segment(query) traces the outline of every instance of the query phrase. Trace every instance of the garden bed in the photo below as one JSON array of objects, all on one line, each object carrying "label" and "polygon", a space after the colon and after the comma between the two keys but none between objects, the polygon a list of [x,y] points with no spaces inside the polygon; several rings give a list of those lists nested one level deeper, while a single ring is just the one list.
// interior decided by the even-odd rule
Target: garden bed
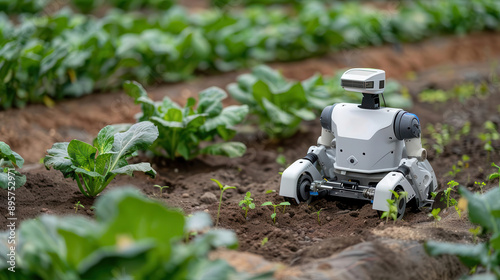
[{"label": "garden bed", "polygon": [[[213,178],[238,189],[225,192],[220,221],[220,227],[232,229],[237,233],[241,251],[255,253],[270,261],[277,261],[293,267],[310,264],[319,258],[324,258],[358,243],[375,242],[388,238],[421,242],[429,239],[457,242],[472,242],[472,235],[468,231],[472,226],[465,217],[459,218],[452,207],[441,213],[443,220],[436,226],[426,212],[407,212],[404,220],[394,224],[381,221],[370,205],[346,200],[331,199],[287,207],[285,213],[279,213],[275,225],[270,217],[273,210],[259,205],[267,201],[278,203],[284,200],[276,193],[265,194],[268,189],[278,191],[282,166],[276,162],[281,147],[288,164],[304,156],[309,146],[315,144],[320,131],[319,121],[304,123],[298,135],[280,142],[268,141],[260,133],[242,131],[236,138],[248,146],[247,154],[238,159],[204,156],[188,162],[182,160],[172,161],[156,158],[151,161],[158,174],[156,180],[139,173],[132,178],[126,176],[118,177],[110,185],[110,189],[126,185],[134,185],[150,197],[165,201],[168,205],[181,208],[187,215],[196,211],[208,211],[214,218],[217,212],[219,187],[209,179]],[[57,170],[46,171],[38,162],[54,142],[78,139],[89,142],[103,125],[115,123],[132,122],[139,109],[127,95],[118,92],[88,96],[75,100],[61,101],[53,109],[38,105],[1,112],[0,140],[5,141],[29,163],[20,171],[27,176],[27,185],[16,190],[16,217],[20,220],[32,218],[44,213],[63,214],[74,213],[74,204],[78,201],[86,207],[77,211],[81,215],[92,216],[93,199],[84,197],[71,179],[64,179]],[[429,87],[448,89],[465,80],[476,81],[489,78],[489,74],[499,69],[491,62],[500,57],[496,48],[500,35],[483,33],[461,38],[436,39],[413,45],[389,46],[345,52],[299,62],[273,64],[289,78],[303,79],[317,72],[329,74],[342,67],[365,66],[386,69],[388,78],[396,78],[409,88],[412,94]],[[487,120],[500,124],[499,109],[500,89],[492,86],[490,95],[482,97],[474,97],[465,101],[452,100],[441,104],[420,103],[414,94],[414,107],[408,110],[417,114],[424,126],[428,124],[447,123],[453,125],[468,119],[471,123],[471,132],[457,141],[452,141],[439,156],[429,147],[429,160],[434,168],[441,190],[451,178],[477,191],[473,181],[486,181],[486,175],[494,171],[489,166],[491,162],[500,160],[498,149],[490,155],[490,162],[480,140],[475,138]],[[223,87],[234,80],[238,73],[229,73],[224,75],[204,77],[187,83],[164,86],[150,90],[150,96],[157,101],[165,93],[182,103],[188,97],[212,85]],[[257,207],[250,211],[246,220],[237,204],[247,191],[251,192]],[[468,168],[452,177],[447,174],[464,154],[469,156]],[[0,208],[0,228],[4,229],[7,223],[6,209]],[[169,186],[161,196],[156,185]],[[0,190],[0,203],[6,205],[4,190]],[[147,160],[143,154],[136,162]],[[323,207],[318,220],[316,212]],[[263,238],[268,238],[268,242],[262,246]],[[443,275],[437,275],[435,279],[443,279]],[[459,263],[455,258],[450,263]],[[423,137],[430,140],[430,134]]]}]

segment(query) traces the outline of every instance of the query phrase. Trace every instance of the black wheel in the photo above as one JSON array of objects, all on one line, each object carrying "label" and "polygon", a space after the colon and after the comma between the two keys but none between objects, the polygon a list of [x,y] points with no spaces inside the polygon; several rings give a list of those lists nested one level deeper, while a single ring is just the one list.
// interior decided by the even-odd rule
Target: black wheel
[{"label": "black wheel", "polygon": [[310,189],[312,181],[313,181],[310,175],[309,175],[305,173],[300,176],[300,177],[297,183],[297,196],[299,200],[299,201],[304,202],[309,201],[311,200]]},{"label": "black wheel", "polygon": [[[399,201],[396,201],[397,211],[397,218],[398,220],[402,220],[406,210],[406,199],[401,197],[400,196]],[[395,188],[395,192],[399,194],[405,190],[401,187],[399,186]],[[394,193],[392,196],[392,199],[395,199]]]}]

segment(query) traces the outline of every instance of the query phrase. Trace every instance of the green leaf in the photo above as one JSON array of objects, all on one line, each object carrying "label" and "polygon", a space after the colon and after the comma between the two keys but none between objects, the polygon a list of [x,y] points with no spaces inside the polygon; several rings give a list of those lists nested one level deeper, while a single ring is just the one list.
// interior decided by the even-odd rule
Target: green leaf
[{"label": "green leaf", "polygon": [[158,130],[154,124],[150,122],[147,121],[133,124],[126,132],[115,134],[114,138],[114,142],[111,151],[115,153],[113,157],[113,161],[117,161],[123,157],[129,155],[138,150],[143,150],[148,148],[157,138],[159,134]]},{"label": "green leaf", "polygon": [[211,178],[212,181],[217,183],[218,187],[219,185],[220,190],[223,190],[224,186],[216,179]]},{"label": "green leaf", "polygon": [[[211,118],[207,118],[201,129],[205,131],[210,131],[220,126],[227,127],[232,127],[237,124],[241,123],[247,115],[249,110],[247,104],[242,106],[229,106],[223,109],[221,113],[216,116]],[[228,138],[224,140],[229,140]]]},{"label": "green leaf", "polygon": [[486,258],[488,258],[488,249],[487,245],[483,243],[475,245],[462,244],[452,243],[444,243],[433,241],[427,241],[424,245],[425,250],[432,256],[436,256],[445,254],[448,255],[454,255],[458,256],[463,263],[469,267],[472,267],[479,264]]},{"label": "green leaf", "polygon": [[483,195],[470,193],[466,188],[462,187],[460,189],[460,193],[467,199],[468,203],[469,218],[471,222],[480,225],[484,228],[492,232],[499,232],[500,228],[500,219],[493,216],[494,211],[500,211],[500,204],[497,202],[500,201],[500,188],[495,188],[489,191]]},{"label": "green leaf", "polygon": [[125,174],[131,176],[133,176],[133,172],[138,171],[143,172],[153,178],[156,176],[156,171],[151,167],[150,163],[139,163],[137,164],[132,164],[116,169],[112,170],[111,173],[116,174]]},{"label": "green leaf", "polygon": [[20,167],[21,169],[24,163],[24,160],[20,155],[15,152],[11,150],[10,146],[4,142],[0,142],[0,159],[8,160],[8,161],[12,162],[14,166]]},{"label": "green leaf", "polygon": [[48,155],[43,160],[44,164],[47,169],[53,168],[62,172],[65,178],[73,177],[74,171],[72,167],[72,163],[70,158],[68,154],[68,150],[69,142],[59,143],[55,143],[52,148],[47,151]]},{"label": "green leaf", "polygon": [[77,167],[79,167],[88,171],[94,171],[95,164],[95,160],[97,149],[94,147],[84,142],[77,140],[72,140],[68,146],[68,154],[71,159],[73,164]]},{"label": "green leaf", "polygon": [[273,203],[269,201],[268,202],[264,202],[261,206],[267,206],[271,205],[272,207]]},{"label": "green leaf", "polygon": [[[0,169],[0,188],[5,189],[7,189],[12,186],[12,182],[14,182],[14,188],[16,189],[22,186],[26,183],[26,176],[21,174],[17,171],[10,171],[10,177],[9,179],[9,174],[8,172],[4,172]],[[8,184],[11,183],[10,185]]]},{"label": "green leaf", "polygon": [[208,146],[204,148],[200,151],[201,154],[216,155],[226,156],[231,158],[240,157],[246,152],[246,147],[243,143],[237,142],[222,142],[224,143],[219,143]]},{"label": "green leaf", "polygon": [[289,206],[292,205],[288,202],[282,202],[278,205],[283,206]]},{"label": "green leaf", "polygon": [[220,114],[222,110],[222,105],[221,101],[227,97],[227,94],[221,89],[217,87],[211,87],[199,93],[198,113],[202,113],[207,114],[208,117],[212,117]]},{"label": "green leaf", "polygon": [[276,213],[272,213],[271,216],[272,219],[276,219],[275,218],[277,214]]},{"label": "green leaf", "polygon": [[100,130],[97,137],[94,141],[94,145],[98,150],[100,154],[108,153],[111,149],[114,141],[114,134],[118,132],[119,131],[116,131],[114,126],[109,125]]}]

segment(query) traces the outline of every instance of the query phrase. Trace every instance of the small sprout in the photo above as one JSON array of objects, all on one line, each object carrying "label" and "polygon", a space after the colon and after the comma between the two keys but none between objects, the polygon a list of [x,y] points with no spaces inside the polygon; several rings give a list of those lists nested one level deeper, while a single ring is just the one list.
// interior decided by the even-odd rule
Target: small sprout
[{"label": "small sprout", "polygon": [[220,213],[220,210],[222,202],[223,192],[229,189],[235,189],[237,188],[233,186],[229,186],[227,185],[223,186],[218,180],[212,178],[211,180],[214,182],[216,182],[220,189],[220,196],[218,209],[216,221],[216,228],[218,225]]},{"label": "small sprout", "polygon": [[321,226],[320,215],[321,211],[325,209],[326,208],[322,208],[320,209],[316,212],[317,216],[317,220],[319,225]]},{"label": "small sprout", "polygon": [[169,188],[169,186],[165,186],[155,185],[153,186],[156,187],[160,189],[160,196],[164,195],[163,194],[162,192],[164,188]]},{"label": "small sprout", "polygon": [[455,199],[451,198],[450,199],[450,195],[454,188],[455,187],[459,185],[458,183],[452,180],[453,181],[450,181],[446,184],[449,186],[444,192],[444,193],[446,197],[447,204],[447,208],[451,207],[450,206],[450,205],[453,206],[457,204],[457,202]]},{"label": "small sprout", "polygon": [[452,168],[452,170],[448,172],[448,175],[452,177],[454,177],[464,169],[468,168],[469,166],[470,157],[467,155],[462,155],[462,159],[458,161],[458,163],[453,165]]},{"label": "small sprout", "polygon": [[247,214],[249,209],[255,209],[255,205],[253,202],[253,198],[251,198],[251,192],[247,192],[244,198],[244,199],[239,202],[239,206],[245,211],[245,219],[247,218]]},{"label": "small sprout", "polygon": [[479,182],[475,181],[474,183],[476,186],[477,184],[480,189],[480,193],[483,194],[483,189],[486,185],[486,183],[484,182]]},{"label": "small sprout", "polygon": [[433,199],[437,196],[438,192],[431,192],[431,196]]},{"label": "small sprout", "polygon": [[274,225],[276,222],[276,215],[277,217],[276,208],[279,206],[288,206],[291,204],[288,202],[281,202],[280,204],[274,205],[272,202],[268,201],[269,202],[265,202],[260,206],[273,206],[273,214],[271,214],[271,217],[273,220]]},{"label": "small sprout", "polygon": [[470,228],[469,231],[472,235],[473,233],[473,243],[477,243],[477,238],[479,234],[480,234],[482,230],[481,226],[477,226],[476,228]]},{"label": "small sprout", "polygon": [[262,241],[261,240],[261,245],[262,247],[265,246],[268,241],[268,237],[264,237]]},{"label": "small sprout", "polygon": [[275,190],[268,190],[264,193],[267,194],[274,193],[277,191]]},{"label": "small sprout", "polygon": [[437,227],[437,222],[441,220],[441,216],[440,218],[439,214],[441,210],[440,208],[435,208],[437,209],[433,209],[431,213],[427,215],[430,217],[433,217],[435,222],[435,227]]},{"label": "small sprout", "polygon": [[77,212],[79,208],[79,207],[84,208],[85,208],[80,202],[79,200],[78,202],[74,204],[75,206],[74,205],[75,213],[77,213]]}]

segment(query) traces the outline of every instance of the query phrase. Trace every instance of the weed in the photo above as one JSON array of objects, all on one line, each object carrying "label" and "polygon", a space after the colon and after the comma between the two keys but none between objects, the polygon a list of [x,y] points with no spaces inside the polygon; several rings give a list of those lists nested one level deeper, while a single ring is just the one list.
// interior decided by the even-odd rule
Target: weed
[{"label": "weed", "polygon": [[437,226],[437,222],[441,220],[441,216],[440,218],[439,214],[441,211],[441,209],[439,208],[435,208],[437,209],[433,209],[431,213],[428,214],[429,217],[433,217],[434,218],[435,226],[436,228]]},{"label": "weed", "polygon": [[155,185],[153,186],[156,187],[160,189],[160,197],[161,197],[163,193],[162,192],[164,188],[169,188],[169,186],[165,186]]},{"label": "weed", "polygon": [[78,209],[81,208],[85,208],[80,202],[79,200],[78,202],[74,204],[75,213],[77,213]]},{"label": "weed", "polygon": [[276,205],[274,204],[270,201],[266,202],[265,202],[260,206],[273,206],[273,214],[271,214],[271,217],[273,220],[274,225],[276,222],[276,217],[277,215],[276,210],[278,206],[288,206],[291,204],[288,202],[281,202],[281,203]]},{"label": "weed", "polygon": [[229,189],[235,189],[237,188],[233,186],[229,186],[227,185],[223,186],[218,180],[212,178],[211,180],[214,182],[216,182],[220,189],[220,196],[218,209],[216,221],[216,228],[218,225],[220,213],[220,210],[222,202],[223,192]]},{"label": "weed", "polygon": [[251,192],[247,192],[244,198],[244,199],[239,202],[239,206],[245,211],[245,219],[247,218],[247,214],[249,209],[255,209],[255,205],[253,202],[253,198],[251,198]]}]

